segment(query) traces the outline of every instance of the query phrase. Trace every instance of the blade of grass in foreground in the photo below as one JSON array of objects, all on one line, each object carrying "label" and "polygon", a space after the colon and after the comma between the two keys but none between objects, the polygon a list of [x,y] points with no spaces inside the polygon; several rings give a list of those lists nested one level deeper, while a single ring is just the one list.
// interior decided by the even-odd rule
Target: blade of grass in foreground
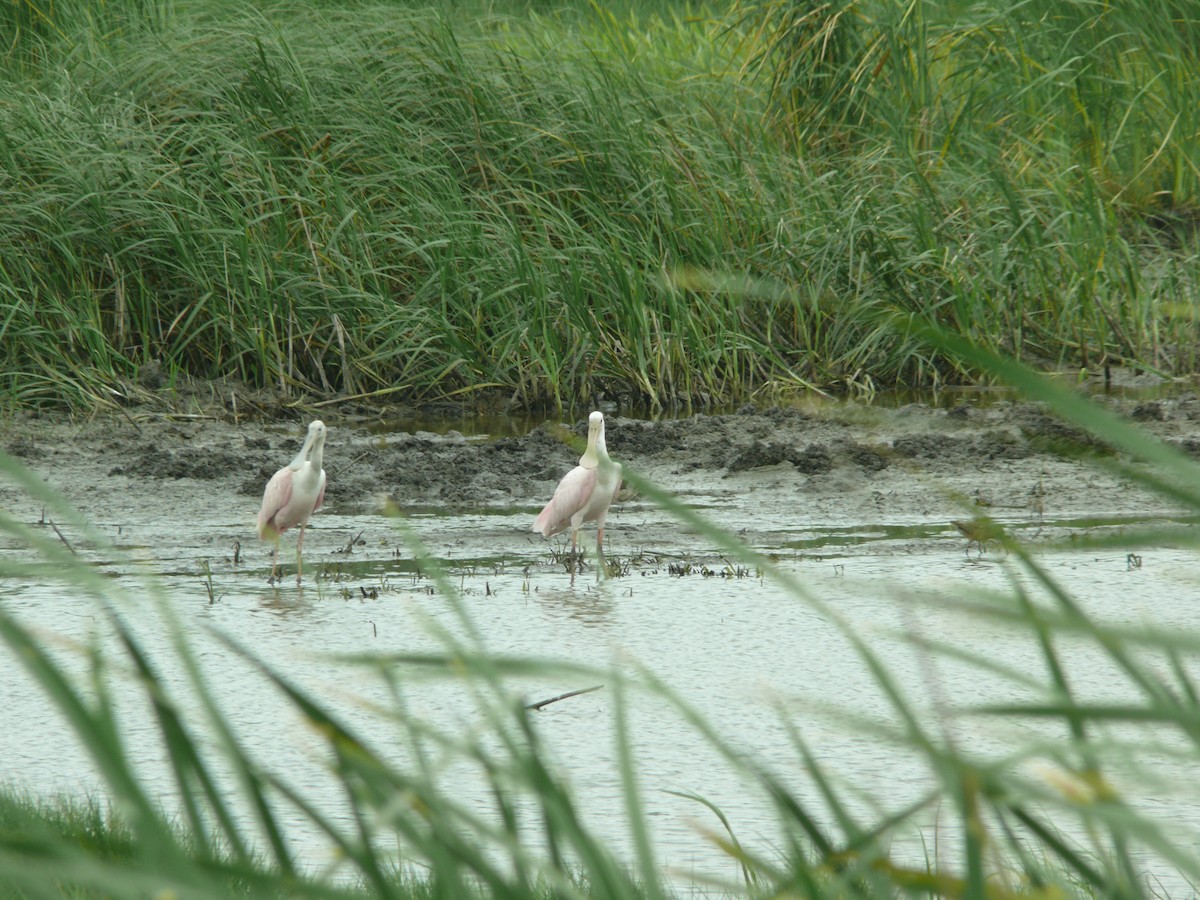
[{"label": "blade of grass in foreground", "polygon": [[[175,776],[177,793],[187,816],[187,833],[194,845],[192,851],[205,860],[216,860],[219,850],[233,853],[237,863],[249,870],[253,859],[225,799],[224,795],[198,753],[196,742],[176,710],[149,659],[119,617],[110,615],[126,653],[135,665],[141,682],[153,706],[165,746],[167,758]],[[208,812],[215,816],[220,830],[216,843],[209,837],[207,819]]]},{"label": "blade of grass in foreground", "polygon": [[168,820],[150,801],[126,754],[119,724],[102,674],[105,669],[96,653],[91,656],[93,702],[87,702],[62,669],[29,634],[0,609],[0,635],[46,692],[54,705],[66,718],[104,779],[112,807],[129,827],[134,856],[127,864],[113,867],[92,860],[78,861],[74,870],[80,878],[105,877],[104,883],[111,886],[156,883],[161,887],[173,886],[185,892],[195,890],[204,895],[218,895],[208,877],[197,868],[189,851],[180,844]]},{"label": "blade of grass in foreground", "polygon": [[31,635],[0,609],[0,636],[47,693],[55,708],[64,715],[88,751],[132,829],[136,846],[147,855],[160,858],[165,862],[181,862],[179,851],[168,839],[168,829],[142,789],[129,763],[107,690],[100,675],[103,665],[97,653],[91,655],[92,686],[96,691],[94,702],[88,703],[52,658]]},{"label": "blade of grass in foreground", "polygon": [[[516,889],[476,841],[485,834],[498,835],[441,795],[433,783],[413,780],[382,760],[330,712],[260,662],[230,638],[223,638],[229,646],[259,668],[297,707],[326,738],[334,754],[338,776],[352,791],[359,834],[353,844],[344,843],[362,872],[378,890],[386,890],[387,874],[383,863],[373,850],[380,825],[396,829],[431,867],[429,875],[446,890],[464,892],[469,888],[462,878],[469,873],[500,895]],[[555,838],[570,845],[595,897],[629,897],[633,885],[609,856],[579,824],[572,803],[540,761],[533,742],[531,752],[513,774],[530,781]],[[459,833],[458,823],[471,826],[466,836]],[[507,848],[511,853],[519,847],[515,839]],[[396,798],[408,798],[397,805]]]}]

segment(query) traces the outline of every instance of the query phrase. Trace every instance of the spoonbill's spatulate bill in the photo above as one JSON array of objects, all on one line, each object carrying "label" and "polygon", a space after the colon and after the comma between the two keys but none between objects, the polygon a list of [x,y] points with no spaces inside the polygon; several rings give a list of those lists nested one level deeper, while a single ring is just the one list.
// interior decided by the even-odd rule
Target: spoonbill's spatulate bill
[{"label": "spoonbill's spatulate bill", "polygon": [[587,447],[578,465],[563,477],[549,502],[535,520],[532,530],[548,538],[570,528],[572,542],[571,571],[574,575],[578,533],[584,522],[595,521],[598,529],[597,550],[602,572],[604,563],[603,549],[604,529],[607,512],[619,489],[621,482],[620,466],[608,456],[605,441],[605,426],[603,414],[597,410],[590,414]]},{"label": "spoonbill's spatulate bill", "polygon": [[298,525],[300,529],[297,547],[297,566],[296,581],[299,586],[302,576],[302,549],[305,530],[312,514],[321,507],[326,485],[326,474],[322,468],[323,448],[327,428],[319,419],[309,425],[306,439],[299,453],[288,465],[275,473],[267,483],[257,521],[258,534],[261,540],[275,542],[271,579],[272,585],[277,577],[280,536],[290,528]]}]

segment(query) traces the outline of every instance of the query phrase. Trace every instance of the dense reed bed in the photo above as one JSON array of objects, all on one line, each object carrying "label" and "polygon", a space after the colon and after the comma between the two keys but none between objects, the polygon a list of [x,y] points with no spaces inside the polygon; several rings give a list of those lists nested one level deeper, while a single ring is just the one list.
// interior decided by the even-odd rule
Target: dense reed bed
[{"label": "dense reed bed", "polygon": [[171,376],[229,377],[296,396],[502,396],[526,405],[568,406],[602,395],[659,404],[716,402],[803,388],[870,389],[976,379],[978,367],[919,339],[917,318],[1046,368],[1093,368],[1119,362],[1175,375],[1196,371],[1200,125],[1196,80],[1200,16],[1183,0],[1112,4],[1041,0],[1012,5],[843,0],[811,9],[772,0],[723,5],[541,8],[502,2],[442,15],[436,7],[378,2],[259,4],[79,0],[44,8],[21,2],[0,9],[6,41],[0,52],[0,370],[7,402],[86,405],[113,400],[154,360]]}]

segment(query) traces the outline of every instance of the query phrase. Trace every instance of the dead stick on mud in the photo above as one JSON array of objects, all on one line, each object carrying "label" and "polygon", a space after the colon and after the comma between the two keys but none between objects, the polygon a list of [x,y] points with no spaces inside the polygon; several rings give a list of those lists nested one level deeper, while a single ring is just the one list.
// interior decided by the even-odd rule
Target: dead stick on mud
[{"label": "dead stick on mud", "polygon": [[537,711],[548,705],[568,698],[592,692],[601,689],[604,685],[598,685],[569,692],[535,703],[526,705],[525,709],[533,710]]},{"label": "dead stick on mud", "polygon": [[138,413],[137,418],[143,420],[195,421],[217,421],[217,416],[206,414],[198,414],[175,412],[146,412],[144,413]]},{"label": "dead stick on mud", "polygon": [[117,403],[116,408],[121,414],[135,429],[140,436],[142,433],[142,428],[134,418],[119,404]]},{"label": "dead stick on mud", "polygon": [[411,389],[411,385],[405,384],[368,392],[339,397],[321,401],[311,404],[314,409],[323,407],[335,404],[371,398],[375,398],[401,391]]},{"label": "dead stick on mud", "polygon": [[66,547],[72,554],[77,555],[75,550],[67,540],[53,520],[47,518],[46,520]]}]

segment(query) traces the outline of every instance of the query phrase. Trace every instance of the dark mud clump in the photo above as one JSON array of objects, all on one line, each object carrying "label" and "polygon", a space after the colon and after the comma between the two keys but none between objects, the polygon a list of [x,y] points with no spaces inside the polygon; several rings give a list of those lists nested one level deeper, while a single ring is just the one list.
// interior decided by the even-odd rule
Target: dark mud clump
[{"label": "dark mud clump", "polygon": [[836,456],[843,457],[868,472],[880,472],[890,464],[884,453],[870,446],[847,440],[836,442],[833,446],[833,451]]},{"label": "dark mud clump", "polygon": [[1005,429],[990,429],[981,433],[967,436],[958,436],[935,433],[922,433],[899,436],[893,440],[893,450],[897,456],[908,459],[928,461],[960,461],[971,460],[1024,459],[1034,454],[1033,448],[1017,434]]},{"label": "dark mud clump", "polygon": [[143,450],[127,464],[117,466],[110,470],[109,475],[131,475],[148,477],[161,480],[170,479],[192,478],[200,480],[213,480],[224,477],[242,467],[241,458],[233,453],[210,448],[202,450],[187,448],[173,450],[151,447]]},{"label": "dark mud clump", "polygon": [[[606,439],[609,450],[614,456],[631,458],[646,457],[664,461],[673,461],[687,469],[717,469],[725,467],[729,459],[731,447],[739,443],[729,422],[736,417],[697,415],[686,419],[643,421],[628,419],[612,419],[606,430]],[[742,438],[768,438],[773,431],[765,422],[749,423],[741,432]]]},{"label": "dark mud clump", "polygon": [[1086,452],[1113,453],[1113,448],[1105,442],[1033,406],[1021,407],[1015,420],[1021,431],[1033,446],[1050,453],[1067,454]]},{"label": "dark mud clump", "polygon": [[731,473],[780,464],[789,460],[792,448],[788,445],[778,441],[759,441],[732,455],[726,464],[726,469]]},{"label": "dark mud clump", "polygon": [[1136,421],[1147,422],[1159,422],[1166,421],[1167,417],[1167,412],[1165,406],[1161,402],[1155,401],[1150,401],[1135,406],[1130,416]]},{"label": "dark mud clump", "polygon": [[893,440],[893,451],[900,457],[911,459],[937,459],[949,457],[962,458],[970,454],[972,444],[969,440],[948,435],[933,433],[902,435]]},{"label": "dark mud clump", "polygon": [[820,474],[830,471],[834,465],[833,456],[829,448],[816,444],[810,444],[802,450],[790,444],[779,441],[759,441],[754,444],[734,454],[726,464],[727,473],[733,473],[761,467],[790,463],[796,470],[805,474]]},{"label": "dark mud clump", "polygon": [[1003,429],[993,429],[984,432],[973,441],[977,456],[983,459],[992,460],[1017,460],[1026,459],[1034,455],[1034,449],[1018,435]]},{"label": "dark mud clump", "polygon": [[401,434],[374,458],[378,482],[386,486],[393,497],[463,504],[489,503],[528,497],[544,482],[556,481],[574,464],[577,456],[561,439],[552,435],[550,427],[542,425],[522,438],[504,438],[494,441],[468,440],[461,436],[445,437]]},{"label": "dark mud clump", "polygon": [[11,456],[24,459],[34,459],[41,456],[42,452],[37,442],[26,436],[19,436],[5,444],[5,451]]}]

